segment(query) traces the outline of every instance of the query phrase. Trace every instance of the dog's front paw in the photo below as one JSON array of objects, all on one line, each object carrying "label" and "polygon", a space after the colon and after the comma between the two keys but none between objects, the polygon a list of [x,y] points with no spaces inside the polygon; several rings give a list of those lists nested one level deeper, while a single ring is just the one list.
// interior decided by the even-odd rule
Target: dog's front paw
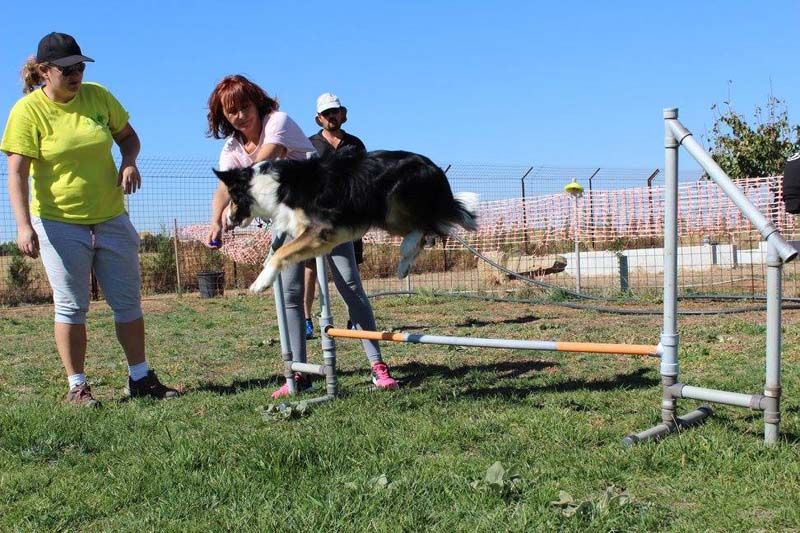
[{"label": "dog's front paw", "polygon": [[272,285],[277,277],[278,271],[268,266],[264,268],[256,279],[249,288],[250,293],[260,293],[264,291]]}]

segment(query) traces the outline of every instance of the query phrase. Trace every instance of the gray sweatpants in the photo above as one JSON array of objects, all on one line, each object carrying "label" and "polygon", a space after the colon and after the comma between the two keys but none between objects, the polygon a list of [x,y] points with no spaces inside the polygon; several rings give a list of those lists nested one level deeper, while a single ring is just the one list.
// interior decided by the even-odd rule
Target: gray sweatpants
[{"label": "gray sweatpants", "polygon": [[[335,286],[348,308],[350,319],[356,329],[376,330],[374,315],[369,301],[364,291],[356,263],[353,242],[347,242],[336,247],[326,256]],[[307,355],[304,324],[305,320],[303,303],[304,297],[304,261],[286,267],[281,273],[285,303],[289,341],[294,361],[306,362]],[[382,361],[378,342],[373,340],[362,340],[364,351],[370,363]]]}]

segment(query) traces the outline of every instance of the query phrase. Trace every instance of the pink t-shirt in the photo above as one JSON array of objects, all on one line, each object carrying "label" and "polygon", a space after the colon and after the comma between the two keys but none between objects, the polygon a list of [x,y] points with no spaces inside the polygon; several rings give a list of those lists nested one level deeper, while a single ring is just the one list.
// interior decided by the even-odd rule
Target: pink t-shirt
[{"label": "pink t-shirt", "polygon": [[261,136],[257,147],[250,153],[245,150],[243,145],[234,137],[228,137],[222,149],[219,161],[219,170],[226,170],[250,166],[254,163],[252,158],[264,144],[277,144],[287,148],[286,159],[306,159],[310,153],[316,153],[315,149],[301,129],[285,112],[273,111],[264,118]]}]

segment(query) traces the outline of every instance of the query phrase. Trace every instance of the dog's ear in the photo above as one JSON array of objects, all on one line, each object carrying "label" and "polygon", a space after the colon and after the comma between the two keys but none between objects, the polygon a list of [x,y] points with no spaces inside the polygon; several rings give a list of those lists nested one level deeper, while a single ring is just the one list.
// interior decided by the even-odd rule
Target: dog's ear
[{"label": "dog's ear", "polygon": [[215,174],[224,184],[230,188],[241,183],[249,183],[253,173],[252,168],[248,167],[238,168],[224,171],[212,169]]},{"label": "dog's ear", "polygon": [[[273,165],[272,161],[266,160],[261,162],[254,165],[251,169],[256,169],[260,175],[266,174],[269,172]],[[248,176],[248,181],[250,178]]]}]

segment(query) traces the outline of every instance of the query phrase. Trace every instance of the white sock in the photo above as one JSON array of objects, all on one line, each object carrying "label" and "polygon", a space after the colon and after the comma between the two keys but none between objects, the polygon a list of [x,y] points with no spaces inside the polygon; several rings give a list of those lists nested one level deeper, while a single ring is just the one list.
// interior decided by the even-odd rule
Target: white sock
[{"label": "white sock", "polygon": [[69,375],[68,380],[70,389],[87,382],[85,373],[79,373],[77,374]]},{"label": "white sock", "polygon": [[137,381],[146,377],[147,377],[150,368],[148,362],[145,360],[144,362],[128,366],[130,378],[134,381]]}]

